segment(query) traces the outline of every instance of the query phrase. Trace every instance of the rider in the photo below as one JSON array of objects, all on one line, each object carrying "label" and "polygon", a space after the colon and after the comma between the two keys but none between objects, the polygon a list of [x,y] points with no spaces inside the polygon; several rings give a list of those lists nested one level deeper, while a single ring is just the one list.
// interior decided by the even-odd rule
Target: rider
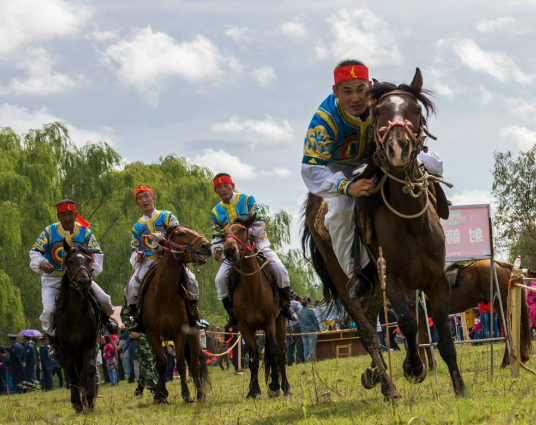
[{"label": "rider", "polygon": [[[76,205],[74,201],[66,199],[55,205],[59,222],[47,226],[42,232],[30,251],[30,266],[33,271],[41,275],[43,311],[40,317],[43,330],[48,334],[53,356],[56,351],[55,342],[55,329],[52,318],[56,308],[56,297],[61,287],[61,281],[64,273],[63,266],[64,249],[63,244],[64,239],[71,246],[77,246],[86,245],[93,254],[92,275],[97,276],[102,272],[103,262],[103,254],[87,222],[76,213]],[[92,281],[91,291],[97,300],[101,308],[101,324],[106,325],[114,311],[110,296],[101,289],[96,282]]]},{"label": "rider", "polygon": [[[126,289],[127,304],[134,319],[135,325],[130,331],[143,332],[143,327],[141,323],[141,318],[137,312],[138,293],[144,277],[157,256],[160,248],[159,243],[166,242],[160,234],[169,226],[179,225],[178,220],[172,212],[164,210],[157,210],[154,205],[155,197],[152,188],[146,185],[139,185],[134,192],[136,203],[144,215],[134,224],[132,230],[131,243],[132,253],[130,262],[135,270]],[[185,266],[187,276],[189,309],[189,326],[201,329],[198,306],[199,292],[198,283],[193,273]]]},{"label": "rider", "polygon": [[[374,186],[373,179],[363,179],[351,182],[354,170],[366,166],[367,143],[371,138],[373,118],[368,100],[368,91],[370,86],[369,71],[363,62],[356,60],[344,60],[337,65],[334,71],[334,83],[331,94],[320,104],[311,121],[305,139],[301,171],[303,180],[310,192],[324,199],[328,206],[328,211],[325,217],[325,225],[331,237],[334,252],[342,269],[351,281],[355,279],[356,285],[349,290],[352,297],[361,297],[371,290],[376,278],[376,268],[361,240],[356,241],[359,245],[359,257],[357,266],[354,265],[353,251],[354,247],[356,197],[369,196]],[[442,175],[442,163],[437,154],[420,152],[419,159],[431,173]]]},{"label": "rider", "polygon": [[[290,280],[287,270],[275,252],[270,249],[270,244],[265,229],[264,217],[253,196],[234,192],[235,186],[230,174],[220,173],[215,176],[213,180],[214,190],[221,200],[213,209],[211,214],[212,220],[212,250],[215,260],[219,261],[223,259],[224,232],[233,222],[238,217],[246,217],[256,213],[256,221],[248,230],[257,248],[267,257],[276,276],[277,284],[282,302],[282,311],[285,317],[290,320],[298,320],[294,312],[289,308],[290,294]],[[224,260],[215,278],[218,299],[222,301],[229,316],[229,322],[225,325],[226,330],[236,324],[230,299],[228,279],[232,264]]]}]

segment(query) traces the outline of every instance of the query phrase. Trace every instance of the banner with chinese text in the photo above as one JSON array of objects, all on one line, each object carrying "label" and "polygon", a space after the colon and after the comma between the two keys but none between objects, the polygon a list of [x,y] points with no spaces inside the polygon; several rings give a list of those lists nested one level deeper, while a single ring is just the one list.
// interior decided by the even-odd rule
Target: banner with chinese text
[{"label": "banner with chinese text", "polygon": [[444,230],[446,246],[446,261],[454,261],[464,259],[472,259],[491,258],[492,250],[492,245],[490,231],[490,208],[488,204],[484,205],[449,206],[450,215],[448,220],[440,219]]}]

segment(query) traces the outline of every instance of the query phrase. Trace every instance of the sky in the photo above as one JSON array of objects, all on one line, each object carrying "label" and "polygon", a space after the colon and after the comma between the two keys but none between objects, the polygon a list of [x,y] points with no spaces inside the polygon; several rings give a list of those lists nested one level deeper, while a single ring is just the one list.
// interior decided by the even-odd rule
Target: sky
[{"label": "sky", "polygon": [[350,58],[364,61],[369,66],[371,76],[381,81],[409,84],[418,66],[424,77],[424,87],[433,91],[438,114],[428,120],[429,130],[439,138],[427,144],[444,159],[444,178],[455,185],[446,194],[455,205],[491,202],[493,151],[520,151],[530,149],[536,141],[536,25],[536,0],[395,1],[381,0],[370,2],[279,0],[150,0],[91,0],[0,0],[0,127],[10,127],[21,134],[55,120],[65,123],[75,144],[108,141],[126,161],[153,162],[171,153],[214,171],[231,173],[240,191],[253,195],[273,212],[285,209],[298,222],[300,206],[307,192],[300,173],[304,135],[314,112],[331,90],[333,69],[339,61]]}]

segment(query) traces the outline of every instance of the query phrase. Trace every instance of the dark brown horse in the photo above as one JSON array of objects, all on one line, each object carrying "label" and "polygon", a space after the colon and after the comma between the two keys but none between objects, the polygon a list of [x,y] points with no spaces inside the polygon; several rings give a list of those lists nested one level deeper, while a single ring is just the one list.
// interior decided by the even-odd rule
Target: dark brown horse
[{"label": "dark brown horse", "polygon": [[[454,265],[459,269],[454,286],[451,287],[451,302],[449,312],[450,314],[461,313],[473,308],[480,302],[489,302],[490,298],[490,260],[479,260],[466,265]],[[524,363],[529,360],[532,350],[531,335],[529,323],[529,316],[526,302],[521,302],[521,359]],[[506,315],[507,309],[508,285],[512,270],[512,264],[495,261],[495,268],[500,290],[503,310]],[[421,343],[429,342],[424,322],[419,322],[419,339]],[[510,364],[509,356],[507,347],[505,347],[505,351],[501,367],[505,367]],[[495,302],[495,307],[499,315],[500,321],[502,324],[502,316],[498,299]],[[431,357],[427,348],[428,361],[429,369],[433,368]],[[506,317],[506,322],[508,325],[508,317]]]},{"label": "dark brown horse", "polygon": [[[421,111],[421,104],[428,113],[434,111],[434,106],[422,88],[423,78],[418,68],[411,84],[398,86],[388,83],[375,83],[370,92],[374,121],[374,164],[369,165],[364,177],[375,176],[379,182],[381,199],[360,198],[360,205],[374,221],[368,230],[361,225],[361,232],[376,258],[381,246],[387,266],[387,294],[398,319],[399,327],[407,339],[408,349],[403,365],[404,376],[411,382],[421,382],[426,377],[426,368],[419,356],[417,345],[417,320],[406,302],[407,292],[419,289],[424,290],[430,302],[432,315],[437,326],[439,335],[438,348],[448,367],[455,393],[461,396],[466,390],[458,367],[455,348],[449,332],[448,319],[448,309],[450,305],[450,287],[444,271],[445,257],[445,240],[438,214],[429,199],[429,185],[434,179],[419,168],[417,159],[427,132],[425,119]],[[339,298],[357,324],[363,344],[372,357],[372,366],[361,379],[365,387],[380,382],[383,395],[390,395],[389,383],[374,328],[378,309],[379,289],[376,298],[369,299],[370,306],[363,312],[358,300],[351,300],[348,294],[348,278],[340,267],[330,244],[320,236],[313,225],[323,199],[310,195],[306,204],[305,219],[304,246],[308,244],[314,266],[323,281],[328,296]]]},{"label": "dark brown horse", "polygon": [[164,375],[167,361],[162,349],[162,341],[174,341],[177,358],[177,369],[180,375],[182,397],[184,401],[188,403],[192,402],[186,378],[186,360],[195,384],[198,401],[205,401],[205,387],[208,381],[207,366],[201,358],[201,349],[198,332],[188,329],[187,304],[187,276],[185,270],[185,263],[205,263],[207,257],[211,255],[209,242],[194,231],[181,225],[168,228],[164,235],[166,242],[162,244],[164,251],[161,258],[154,268],[149,270],[144,281],[145,289],[138,302],[141,306],[144,327],[146,335],[155,355],[158,380],[154,395],[154,402],[159,403],[167,403],[168,392],[166,388]]},{"label": "dark brown horse", "polygon": [[63,265],[65,273],[61,282],[61,290],[58,299],[58,306],[54,316],[54,322],[56,326],[56,341],[59,351],[59,363],[66,370],[71,382],[71,403],[76,412],[93,411],[95,403],[96,391],[96,371],[97,341],[99,333],[99,307],[89,290],[92,283],[91,266],[93,255],[87,247],[79,246],[72,247],[72,249],[64,239],[63,245],[65,254]]},{"label": "dark brown horse", "polygon": [[255,398],[261,394],[258,378],[259,360],[259,348],[257,344],[255,334],[257,330],[265,330],[265,377],[266,383],[271,376],[268,393],[269,397],[279,397],[281,388],[285,394],[289,393],[290,386],[287,379],[286,372],[285,337],[285,318],[278,307],[274,294],[275,288],[271,285],[257,259],[258,252],[248,234],[248,228],[255,222],[256,214],[244,219],[238,218],[224,233],[225,238],[224,251],[226,259],[232,264],[241,277],[232,294],[234,314],[240,331],[243,337],[250,357],[249,366],[251,374],[249,387],[248,398]]}]

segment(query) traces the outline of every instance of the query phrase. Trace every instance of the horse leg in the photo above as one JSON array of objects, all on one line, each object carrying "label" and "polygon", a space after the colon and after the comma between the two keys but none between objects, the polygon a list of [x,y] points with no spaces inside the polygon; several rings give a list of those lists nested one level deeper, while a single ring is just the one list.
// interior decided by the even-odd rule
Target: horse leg
[{"label": "horse leg", "polygon": [[151,332],[147,332],[146,335],[148,341],[152,348],[153,352],[155,356],[156,363],[156,367],[158,374],[158,381],[155,390],[153,399],[155,403],[162,404],[168,404],[167,398],[169,393],[166,388],[165,381],[165,375],[167,360],[163,352],[162,345],[159,336],[155,333]]},{"label": "horse leg", "polygon": [[187,382],[186,373],[185,351],[185,347],[186,337],[182,332],[175,340],[175,344],[177,363],[177,370],[179,374],[180,378],[181,390],[181,395],[185,403],[193,403],[194,401],[191,397]]},{"label": "horse leg", "polygon": [[279,345],[277,340],[275,319],[273,320],[265,331],[265,338],[266,342],[265,347],[265,365],[267,376],[269,371],[271,380],[269,385],[268,396],[271,398],[279,397],[280,393],[279,370],[279,364],[278,360],[279,352]]},{"label": "horse leg", "polygon": [[70,359],[70,361],[67,367],[67,371],[69,378],[71,382],[70,386],[71,392],[71,403],[74,409],[77,413],[81,413],[83,411],[83,407],[80,394],[80,378],[77,372],[76,367],[76,357]]},{"label": "horse leg", "polygon": [[203,376],[203,370],[207,365],[201,365],[200,359],[201,353],[201,348],[199,338],[197,334],[193,335],[187,335],[186,338],[188,342],[190,353],[190,362],[189,366],[194,382],[196,388],[197,398],[198,401],[203,402],[205,401],[204,385],[203,384],[207,376]]},{"label": "horse leg", "polygon": [[96,390],[96,347],[92,346],[85,354],[85,392],[84,390],[85,402],[86,408],[88,412],[92,412],[94,410]]},{"label": "horse leg", "polygon": [[409,307],[397,281],[393,278],[388,276],[387,288],[388,296],[392,306],[396,313],[398,318],[398,324],[407,341],[408,347],[403,365],[404,376],[409,382],[420,383],[425,379],[427,371],[425,366],[419,355],[417,343],[417,336],[418,328],[417,321],[413,313]]},{"label": "horse leg", "polygon": [[[241,326],[240,331],[245,342],[249,355],[250,382],[248,391],[247,398],[255,398],[260,395],[261,395],[261,391],[258,380],[259,358],[259,352],[255,337],[255,331],[245,326]],[[266,349],[266,342],[265,344],[265,351]],[[240,365],[240,359],[238,359],[239,363]]]},{"label": "horse leg", "polygon": [[440,354],[448,367],[455,393],[458,397],[465,394],[465,387],[457,362],[457,357],[455,347],[450,332],[448,321],[448,311],[450,304],[450,290],[448,282],[445,277],[443,283],[434,291],[427,294],[431,308],[434,322],[437,328],[439,336],[438,347]]},{"label": "horse leg", "polygon": [[285,319],[281,314],[276,320],[276,334],[278,345],[278,350],[277,361],[279,369],[281,376],[281,387],[285,395],[290,395],[290,387],[287,376],[286,371],[286,349],[285,345],[286,339],[286,334]]}]

